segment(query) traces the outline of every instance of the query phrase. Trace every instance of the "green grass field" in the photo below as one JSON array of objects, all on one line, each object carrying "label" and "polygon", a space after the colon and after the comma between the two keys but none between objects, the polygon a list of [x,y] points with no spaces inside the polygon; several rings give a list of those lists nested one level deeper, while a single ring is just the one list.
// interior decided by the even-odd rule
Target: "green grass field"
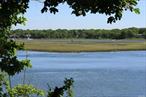
[{"label": "green grass field", "polygon": [[25,45],[26,50],[42,51],[53,52],[87,52],[110,51],[121,51],[138,50],[146,50],[146,41],[144,40],[98,40],[82,39],[64,39],[66,40],[60,39],[53,39],[47,40],[42,39],[38,40],[16,40],[18,43],[23,42]]}]

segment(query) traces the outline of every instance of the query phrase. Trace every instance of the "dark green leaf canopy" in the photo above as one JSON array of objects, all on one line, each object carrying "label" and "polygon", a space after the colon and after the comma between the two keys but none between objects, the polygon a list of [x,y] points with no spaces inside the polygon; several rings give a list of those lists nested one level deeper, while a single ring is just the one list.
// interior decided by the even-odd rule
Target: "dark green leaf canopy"
[{"label": "dark green leaf canopy", "polygon": [[49,11],[50,13],[54,13],[54,15],[57,11],[58,12],[57,6],[62,3],[66,3],[71,9],[72,7],[72,14],[75,14],[77,16],[83,15],[84,17],[89,11],[89,13],[98,14],[96,13],[103,14],[110,16],[108,17],[108,21],[107,22],[109,23],[116,22],[116,21],[121,19],[122,17],[123,11],[126,11],[128,8],[131,12],[135,11],[133,12],[139,13],[139,10],[136,8],[134,7],[138,4],[136,3],[140,0],[45,0],[43,9],[41,11],[43,12],[41,13]]},{"label": "dark green leaf canopy", "polygon": [[12,76],[16,74],[17,73],[21,72],[25,67],[29,67],[30,63],[28,60],[19,61],[16,56],[15,51],[19,49],[22,49],[23,47],[22,45],[18,45],[15,41],[9,39],[9,35],[10,29],[12,26],[13,25],[19,24],[23,24],[26,19],[25,18],[23,15],[28,7],[29,0],[0,0],[0,70],[5,72],[9,75]]},{"label": "dark green leaf canopy", "polygon": [[[74,14],[77,16],[81,16],[81,15],[85,16],[87,13],[98,14],[96,13],[103,14],[104,14],[108,16],[108,23],[116,22],[116,21],[121,19],[124,11],[129,10],[138,14],[139,13],[139,9],[134,7],[137,5],[137,4],[139,0],[45,0],[44,3],[44,5],[41,11],[43,13],[49,11],[50,13],[54,13],[54,14],[60,10],[56,7],[60,4],[64,4],[64,3],[68,5],[72,10],[72,14]],[[18,22],[20,24],[24,22],[25,20],[25,18],[20,14],[24,14],[29,6],[28,5],[30,0],[0,0],[0,28],[2,28],[10,26],[14,24],[15,26]],[[40,0],[35,0],[38,1],[42,1]]]},{"label": "dark green leaf canopy", "polygon": [[23,16],[23,15],[26,11],[26,10],[28,7],[29,0],[0,0],[0,30],[8,29],[9,28],[13,25],[25,23],[23,22],[26,20]]}]

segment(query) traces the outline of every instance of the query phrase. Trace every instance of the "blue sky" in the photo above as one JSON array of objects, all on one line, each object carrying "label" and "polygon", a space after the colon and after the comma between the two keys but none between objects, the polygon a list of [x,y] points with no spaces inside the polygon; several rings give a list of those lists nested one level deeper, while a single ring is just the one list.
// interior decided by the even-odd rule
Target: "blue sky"
[{"label": "blue sky", "polygon": [[87,16],[83,17],[84,16],[76,17],[75,15],[71,15],[71,10],[68,6],[64,4],[65,5],[61,5],[58,7],[60,12],[55,15],[49,13],[49,12],[42,14],[41,11],[40,11],[43,6],[43,3],[39,3],[38,1],[31,1],[29,7],[30,5],[30,7],[25,15],[26,16],[28,21],[27,21],[25,26],[19,25],[18,24],[15,28],[14,26],[13,29],[112,29],[119,28],[119,29],[131,27],[138,27],[138,28],[142,27],[146,27],[146,0],[140,0],[137,6],[139,9],[140,7],[141,14],[139,15],[132,13],[129,11],[127,11],[123,13],[123,18],[115,23],[111,24],[107,24],[107,16],[99,14],[88,14]]}]

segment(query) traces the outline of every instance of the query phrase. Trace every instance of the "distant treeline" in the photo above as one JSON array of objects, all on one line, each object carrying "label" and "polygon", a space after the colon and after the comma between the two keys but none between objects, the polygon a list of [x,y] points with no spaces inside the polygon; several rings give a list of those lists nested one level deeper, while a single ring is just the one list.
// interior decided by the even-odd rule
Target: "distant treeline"
[{"label": "distant treeline", "polygon": [[136,38],[142,38],[146,39],[146,28],[136,28],[132,27],[134,28],[118,29],[107,30],[103,29],[97,29],[83,30],[85,29],[81,30],[70,30],[64,29],[50,30],[52,29],[44,30],[20,30],[22,29],[13,30],[12,33],[11,38],[27,38],[29,37],[35,39],[64,39],[75,38],[92,39],[119,39]]}]

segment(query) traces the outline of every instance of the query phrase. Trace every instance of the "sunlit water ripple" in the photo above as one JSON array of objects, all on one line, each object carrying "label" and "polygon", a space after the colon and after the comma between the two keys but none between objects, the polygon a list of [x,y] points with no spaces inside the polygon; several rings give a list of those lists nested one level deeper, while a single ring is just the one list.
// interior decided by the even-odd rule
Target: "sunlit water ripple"
[{"label": "sunlit water ripple", "polygon": [[[73,77],[75,81],[74,85],[74,89],[75,97],[135,97],[144,96],[146,97],[146,51],[131,51],[109,52],[96,52],[88,53],[90,52],[74,53],[57,53],[39,52],[29,51],[28,53],[28,57],[31,61],[33,65],[32,69],[27,71],[26,76],[27,74],[27,83],[31,83],[38,87],[43,89],[47,89],[48,88],[47,83],[52,87],[56,86],[57,85],[62,85],[64,78],[68,78]],[[24,74],[20,74],[13,77],[13,85],[19,83],[21,83],[23,78],[22,75]],[[27,53],[23,51],[19,51],[18,54],[19,59],[24,59]]]}]

